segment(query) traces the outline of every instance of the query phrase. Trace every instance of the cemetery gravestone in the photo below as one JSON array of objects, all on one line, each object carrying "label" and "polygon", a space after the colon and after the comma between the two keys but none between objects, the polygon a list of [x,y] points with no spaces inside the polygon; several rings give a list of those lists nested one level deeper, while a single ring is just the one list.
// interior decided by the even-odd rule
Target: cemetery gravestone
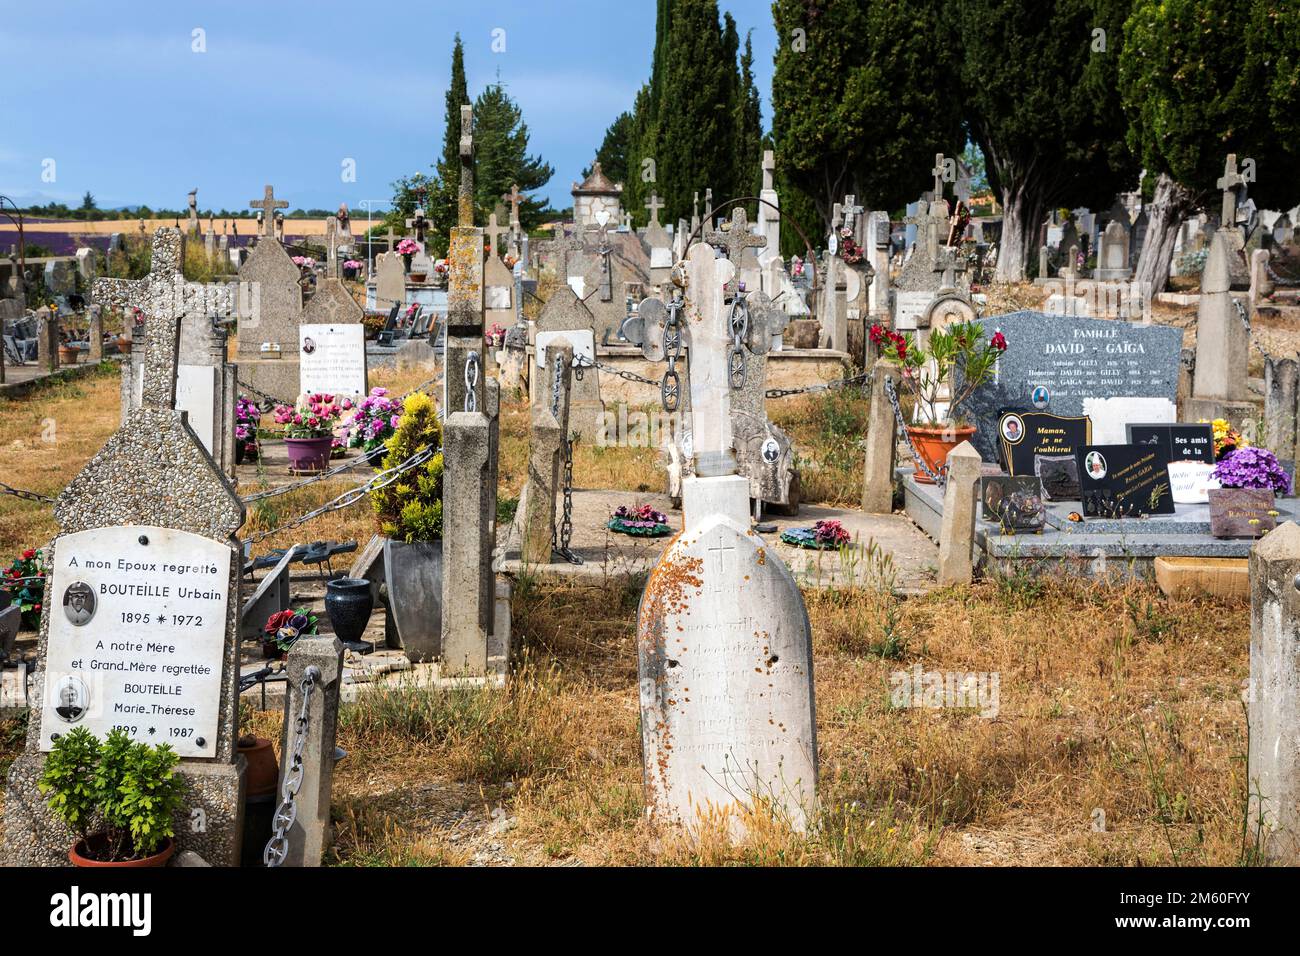
[{"label": "cemetery gravestone", "polygon": [[300,271],[277,239],[264,231],[252,253],[239,271],[239,282],[251,292],[248,308],[241,308],[238,355],[241,378],[254,388],[288,404],[296,399],[299,382],[298,353],[299,336],[298,329],[303,309]]},{"label": "cemetery gravestone", "polygon": [[102,736],[112,726],[125,726],[132,738],[153,744],[167,741],[182,757],[180,772],[189,784],[185,815],[175,822],[179,849],[193,849],[213,865],[237,865],[240,854],[244,760],[236,751],[240,550],[234,535],[245,519],[242,502],[173,406],[178,352],[178,320],[170,315],[151,315],[147,321],[144,400],[58,498],[54,512],[61,529],[46,558],[52,571],[47,581],[39,649],[40,716],[29,723],[26,753],[15,761],[7,780],[5,840],[9,861],[21,865],[65,865],[72,835],[54,818],[35,787],[55,735],[80,724]]},{"label": "cemetery gravestone", "polygon": [[299,327],[300,345],[298,394],[327,394],[338,396],[362,397],[368,394],[367,364],[363,324],[355,323],[339,325],[304,324]]},{"label": "cemetery gravestone", "polygon": [[[1142,405],[1148,399],[1172,409],[1177,391],[1182,333],[1179,328],[1047,315],[1039,312],[1021,311],[982,320],[987,334],[1000,329],[1009,344],[995,366],[994,376],[965,402],[962,409],[979,426],[973,441],[985,461],[996,460],[995,442],[999,436],[998,421],[1004,411],[1048,411],[1061,417],[1091,416],[1094,442],[1099,434],[1114,435],[1118,425],[1118,441],[1123,441],[1123,424],[1129,420],[1160,421],[1157,417],[1125,411]],[[1099,422],[1098,412],[1107,417]]]}]

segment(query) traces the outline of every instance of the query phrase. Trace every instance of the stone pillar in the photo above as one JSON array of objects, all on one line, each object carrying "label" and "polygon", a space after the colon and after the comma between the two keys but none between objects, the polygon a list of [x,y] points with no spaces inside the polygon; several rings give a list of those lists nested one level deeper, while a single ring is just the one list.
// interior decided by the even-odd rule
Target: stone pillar
[{"label": "stone pillar", "polygon": [[1297,387],[1300,380],[1300,365],[1295,357],[1265,360],[1265,395],[1264,418],[1265,434],[1264,443],[1280,457],[1295,460],[1297,448]]},{"label": "stone pillar", "polygon": [[[1196,356],[1193,399],[1217,400],[1212,403],[1225,411],[1228,404],[1248,400],[1247,369],[1249,336],[1230,291],[1231,285],[1230,249],[1225,233],[1215,232],[1202,276],[1200,301],[1198,306]],[[1202,414],[1201,417],[1214,419],[1219,414]],[[1215,408],[1207,406],[1208,411],[1214,412]]]},{"label": "stone pillar", "polygon": [[315,669],[316,677],[307,710],[307,721],[301,765],[302,779],[295,801],[297,811],[294,825],[287,831],[288,851],[282,866],[320,867],[323,854],[331,842],[330,809],[336,750],[336,736],[343,662],[343,645],[335,636],[300,638],[289,651],[287,662],[288,680],[281,751],[281,790],[277,792],[277,803],[281,798],[284,777],[295,769],[292,762],[302,704],[302,683],[309,669]]},{"label": "stone pillar", "polygon": [[102,310],[99,305],[91,305],[89,311],[89,346],[88,363],[97,364],[103,361],[103,327]]},{"label": "stone pillar", "polygon": [[545,400],[533,404],[531,411],[528,484],[524,496],[524,518],[521,551],[524,564],[550,564],[555,523],[556,495],[562,479],[563,442],[567,432],[570,383],[573,349],[565,340],[554,340],[547,350],[547,366],[542,380],[551,384],[538,395]]},{"label": "stone pillar", "polygon": [[36,315],[38,327],[38,364],[41,369],[51,372],[57,371],[59,364],[58,349],[59,345],[58,322],[57,317],[52,315],[47,307],[42,306],[36,310]]},{"label": "stone pillar", "polygon": [[456,411],[446,417],[444,429],[444,500],[443,523],[444,567],[442,588],[443,670],[444,676],[481,676],[486,674],[493,596],[487,484],[490,432],[489,418],[481,412]]},{"label": "stone pillar", "polygon": [[949,453],[947,461],[947,474],[940,536],[938,581],[940,585],[968,584],[972,581],[976,491],[981,469],[980,455],[969,441],[964,441]]},{"label": "stone pillar", "polygon": [[862,507],[866,513],[887,514],[892,512],[896,442],[896,417],[885,391],[885,382],[888,377],[897,386],[899,378],[898,368],[882,358],[873,367],[872,397],[867,434]]},{"label": "stone pillar", "polygon": [[1250,733],[1248,752],[1248,823],[1267,861],[1294,866],[1300,863],[1300,650],[1300,527],[1289,520],[1264,537],[1253,549],[1249,559],[1251,604],[1250,681],[1247,695]]},{"label": "stone pillar", "polygon": [[1038,278],[1042,279],[1046,279],[1050,277],[1049,260],[1049,251],[1047,245],[1042,245],[1039,250],[1039,257]]}]

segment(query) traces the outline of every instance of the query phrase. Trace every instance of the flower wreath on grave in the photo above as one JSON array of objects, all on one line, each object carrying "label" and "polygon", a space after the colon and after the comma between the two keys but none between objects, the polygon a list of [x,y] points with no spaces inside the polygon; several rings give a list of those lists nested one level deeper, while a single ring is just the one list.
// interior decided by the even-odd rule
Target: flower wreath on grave
[{"label": "flower wreath on grave", "polygon": [[610,530],[631,536],[650,537],[662,537],[673,533],[673,529],[667,524],[667,515],[654,509],[649,504],[633,507],[619,506],[606,526]]},{"label": "flower wreath on grave", "polygon": [[280,657],[286,654],[297,640],[304,635],[315,635],[318,631],[319,618],[304,606],[296,609],[287,609],[273,613],[264,625],[262,643],[264,655],[269,658]]},{"label": "flower wreath on grave", "polygon": [[5,596],[8,605],[17,605],[20,609],[21,623],[24,628],[38,631],[41,618],[44,583],[46,572],[42,551],[38,549],[26,549],[13,561],[0,580],[0,592]]},{"label": "flower wreath on grave", "polygon": [[863,250],[854,240],[852,228],[844,227],[840,232],[839,250],[838,255],[845,263],[855,264],[861,261],[863,257]]},{"label": "flower wreath on grave", "polygon": [[837,549],[850,541],[850,534],[837,519],[820,520],[811,528],[795,528],[789,529],[781,534],[781,541],[802,548],[818,550],[830,550]]}]

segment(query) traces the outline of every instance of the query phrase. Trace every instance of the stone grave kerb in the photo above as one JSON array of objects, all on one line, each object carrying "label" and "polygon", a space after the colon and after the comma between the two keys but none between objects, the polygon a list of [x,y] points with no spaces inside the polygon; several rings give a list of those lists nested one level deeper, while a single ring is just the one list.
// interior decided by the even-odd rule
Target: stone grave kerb
[{"label": "stone grave kerb", "polygon": [[[61,537],[84,531],[123,526],[157,527],[200,535],[228,547],[231,553],[216,746],[213,758],[183,758],[178,768],[190,785],[185,804],[192,816],[176,821],[177,839],[215,865],[237,863],[241,836],[244,759],[234,748],[238,722],[239,619],[242,552],[235,535],[246,517],[243,502],[186,422],[186,413],[173,410],[179,352],[179,317],[152,315],[145,322],[144,404],[128,413],[124,422],[57,498],[53,510],[61,531],[46,550],[47,565],[54,567]],[[7,782],[6,853],[10,860],[28,864],[65,865],[68,843],[62,843],[63,828],[51,815],[36,785],[46,759],[41,751],[42,721],[39,716],[29,722],[26,751],[14,763]],[[43,615],[38,639],[39,685],[43,687],[51,614]],[[46,579],[43,606],[55,607],[52,575]]]}]

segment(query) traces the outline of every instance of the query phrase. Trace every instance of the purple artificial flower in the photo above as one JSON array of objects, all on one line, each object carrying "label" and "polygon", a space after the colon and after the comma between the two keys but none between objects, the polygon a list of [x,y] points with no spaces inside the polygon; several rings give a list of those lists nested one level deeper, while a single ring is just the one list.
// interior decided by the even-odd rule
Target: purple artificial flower
[{"label": "purple artificial flower", "polygon": [[1248,488],[1271,489],[1275,494],[1284,495],[1289,494],[1292,486],[1291,479],[1270,451],[1261,448],[1245,447],[1231,452],[1216,464],[1213,475],[1224,488]]}]

